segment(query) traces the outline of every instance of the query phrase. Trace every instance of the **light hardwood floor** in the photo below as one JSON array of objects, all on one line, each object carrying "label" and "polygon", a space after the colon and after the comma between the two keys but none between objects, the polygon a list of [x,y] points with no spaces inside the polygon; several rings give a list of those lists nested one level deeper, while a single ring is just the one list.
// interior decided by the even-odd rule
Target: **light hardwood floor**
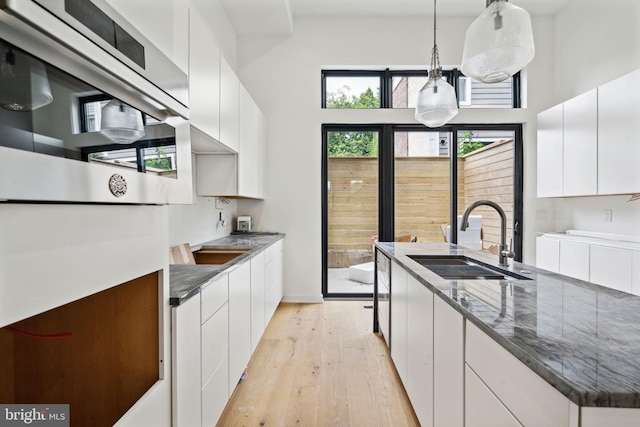
[{"label": "light hardwood floor", "polygon": [[274,315],[249,363],[247,378],[237,386],[217,426],[340,426],[395,427],[419,425],[382,338],[372,332],[372,309],[363,308],[364,305],[372,305],[370,301],[328,301],[321,304],[304,304],[282,303]]}]

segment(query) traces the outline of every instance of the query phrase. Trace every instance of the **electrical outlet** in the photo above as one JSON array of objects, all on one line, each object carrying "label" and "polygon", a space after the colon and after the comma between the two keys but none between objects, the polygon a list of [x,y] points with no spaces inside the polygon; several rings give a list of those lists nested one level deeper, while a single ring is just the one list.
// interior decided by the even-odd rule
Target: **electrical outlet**
[{"label": "electrical outlet", "polygon": [[612,222],[612,210],[610,209],[604,209],[604,222]]}]

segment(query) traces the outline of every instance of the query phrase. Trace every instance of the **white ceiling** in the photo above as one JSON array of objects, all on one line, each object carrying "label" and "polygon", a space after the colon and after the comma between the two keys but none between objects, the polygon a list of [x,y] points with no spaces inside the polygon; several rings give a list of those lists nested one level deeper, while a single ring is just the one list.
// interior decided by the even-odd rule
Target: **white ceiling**
[{"label": "white ceiling", "polygon": [[[423,16],[432,15],[434,5],[432,0],[289,0],[294,16]],[[468,16],[478,15],[486,6],[486,0],[440,0],[437,4],[437,14],[444,16]],[[511,3],[527,10],[530,14],[539,15],[554,15],[568,0],[512,0]]]},{"label": "white ceiling", "polygon": [[[370,17],[433,16],[433,0],[220,0],[238,35],[291,35],[295,17]],[[441,0],[437,4],[437,16],[476,16],[485,8],[486,0]],[[533,15],[554,15],[567,3],[574,0],[511,0],[511,3],[523,8]]]}]

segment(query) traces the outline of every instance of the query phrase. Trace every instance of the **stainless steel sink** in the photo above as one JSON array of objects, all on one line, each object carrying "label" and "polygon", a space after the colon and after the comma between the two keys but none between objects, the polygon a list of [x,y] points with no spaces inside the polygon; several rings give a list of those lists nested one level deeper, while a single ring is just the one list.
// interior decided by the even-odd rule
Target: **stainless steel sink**
[{"label": "stainless steel sink", "polygon": [[503,280],[508,277],[520,280],[532,280],[526,277],[461,255],[453,255],[449,256],[437,255],[409,255],[407,256],[422,265],[444,279],[449,280]]}]

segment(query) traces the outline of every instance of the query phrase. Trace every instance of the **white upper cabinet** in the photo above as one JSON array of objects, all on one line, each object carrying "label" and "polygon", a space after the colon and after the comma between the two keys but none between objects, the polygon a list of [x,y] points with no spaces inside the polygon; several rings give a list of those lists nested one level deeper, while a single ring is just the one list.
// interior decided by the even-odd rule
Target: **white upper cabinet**
[{"label": "white upper cabinet", "polygon": [[640,156],[640,144],[638,140],[640,133],[640,98],[638,94],[640,87],[640,69],[631,73],[598,88],[598,162],[599,166],[598,181],[598,194],[624,194],[640,192],[640,169],[637,164]]},{"label": "white upper cabinet", "polygon": [[563,105],[561,104],[538,114],[537,145],[537,193],[538,197],[557,197],[563,195]]},{"label": "white upper cabinet", "polygon": [[222,55],[220,58],[220,141],[232,150],[238,153],[239,149],[240,106],[240,83],[238,78],[231,67]]},{"label": "white upper cabinet", "polygon": [[563,127],[563,196],[580,196],[597,194],[598,144],[598,97],[597,88],[564,102]]},{"label": "white upper cabinet", "polygon": [[542,112],[538,116],[538,169],[538,197],[589,196],[598,195],[631,194],[640,192],[640,170],[637,166],[637,159],[640,155],[640,147],[636,135],[640,134],[640,97],[636,96],[640,88],[640,69]]},{"label": "white upper cabinet", "polygon": [[191,13],[189,29],[189,81],[190,115],[191,124],[210,137],[220,141],[220,52],[212,35],[208,29],[206,24],[197,13]]},{"label": "white upper cabinet", "polygon": [[240,84],[240,122],[238,168],[238,194],[242,196],[257,198],[262,197],[261,184],[262,163],[261,130],[261,111],[244,87]]}]

